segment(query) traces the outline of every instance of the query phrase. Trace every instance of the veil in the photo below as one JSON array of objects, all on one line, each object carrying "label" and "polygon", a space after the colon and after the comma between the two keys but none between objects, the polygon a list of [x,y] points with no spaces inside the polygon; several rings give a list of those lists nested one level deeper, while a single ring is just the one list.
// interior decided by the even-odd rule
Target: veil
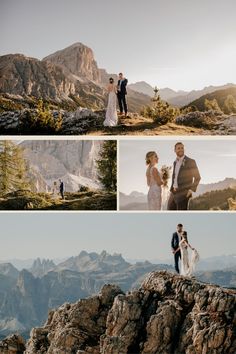
[{"label": "veil", "polygon": [[192,274],[195,270],[197,262],[201,259],[200,258],[199,254],[195,248],[192,252],[191,257],[191,259],[189,261],[189,266],[190,274]]}]

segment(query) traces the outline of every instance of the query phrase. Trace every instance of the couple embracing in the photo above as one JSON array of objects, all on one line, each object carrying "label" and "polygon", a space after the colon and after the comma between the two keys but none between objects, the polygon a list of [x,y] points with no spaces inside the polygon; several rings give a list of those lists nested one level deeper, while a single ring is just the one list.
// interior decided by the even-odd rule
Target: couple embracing
[{"label": "couple embracing", "polygon": [[118,119],[116,107],[116,100],[118,99],[119,108],[120,110],[120,114],[123,115],[123,111],[126,117],[127,115],[127,105],[126,98],[127,92],[126,88],[128,81],[123,75],[123,73],[119,73],[119,79],[117,85],[114,83],[114,79],[112,78],[109,79],[108,92],[108,104],[106,112],[106,118],[103,124],[105,126],[110,126],[108,127],[116,126],[118,121]]},{"label": "couple embracing", "polygon": [[184,147],[183,143],[179,142],[175,144],[176,159],[173,164],[173,168],[171,186],[169,192],[167,185],[168,179],[163,179],[163,174],[159,171],[157,166],[158,162],[158,155],[153,151],[146,153],[146,163],[148,166],[146,171],[147,185],[149,186],[148,197],[148,210],[187,210],[190,198],[192,197],[192,193],[196,191],[201,178],[196,162],[185,155]]},{"label": "couple embracing", "polygon": [[[176,272],[181,274],[182,275],[187,276],[191,276],[193,273],[195,269],[196,265],[200,258],[198,253],[196,249],[191,246],[188,240],[187,232],[183,230],[183,225],[178,223],[177,227],[177,231],[173,234],[171,242],[171,246],[173,255],[174,255],[175,267]],[[189,255],[188,250],[190,249],[192,250],[191,255]],[[179,260],[181,264],[179,268]]]}]

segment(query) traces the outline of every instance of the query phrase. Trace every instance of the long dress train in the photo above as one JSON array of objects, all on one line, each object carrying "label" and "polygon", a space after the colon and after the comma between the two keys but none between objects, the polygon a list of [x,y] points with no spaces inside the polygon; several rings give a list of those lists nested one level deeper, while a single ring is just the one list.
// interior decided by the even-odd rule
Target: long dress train
[{"label": "long dress train", "polygon": [[116,103],[117,97],[115,91],[110,91],[109,93],[108,100],[108,104],[106,112],[106,118],[104,122],[103,123],[104,126],[116,126],[118,121],[118,119],[116,107]]}]

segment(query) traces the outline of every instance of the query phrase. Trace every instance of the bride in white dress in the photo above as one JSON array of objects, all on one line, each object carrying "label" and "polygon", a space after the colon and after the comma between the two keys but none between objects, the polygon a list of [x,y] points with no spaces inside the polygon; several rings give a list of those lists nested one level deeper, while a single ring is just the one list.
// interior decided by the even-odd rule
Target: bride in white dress
[{"label": "bride in white dress", "polygon": [[107,88],[109,93],[108,98],[108,104],[106,112],[106,118],[103,124],[105,126],[116,126],[117,124],[118,119],[116,107],[116,102],[117,98],[116,93],[117,93],[117,89],[114,83],[114,79],[112,78],[110,78],[108,88]]},{"label": "bride in white dress", "polygon": [[151,210],[161,210],[162,202],[162,190],[161,186],[163,185],[163,180],[162,182],[161,176],[157,168],[158,158],[158,157],[155,151],[151,151],[146,154],[146,163],[148,166],[146,171],[147,185],[149,186],[148,197],[147,195],[148,201],[148,209]]},{"label": "bride in white dress", "polygon": [[[181,236],[183,237],[179,243],[179,248],[175,251],[176,253],[179,249],[181,253],[181,267],[180,274],[186,276],[191,276],[195,270],[196,264],[199,260],[199,255],[196,249],[194,248],[189,244],[186,231],[183,231]],[[190,259],[188,252],[189,247],[192,251]]]}]

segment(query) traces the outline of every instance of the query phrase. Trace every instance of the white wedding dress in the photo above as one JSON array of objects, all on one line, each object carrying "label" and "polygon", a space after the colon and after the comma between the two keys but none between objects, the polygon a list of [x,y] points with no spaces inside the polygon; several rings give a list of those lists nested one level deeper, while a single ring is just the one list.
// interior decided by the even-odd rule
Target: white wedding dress
[{"label": "white wedding dress", "polygon": [[183,239],[179,244],[180,249],[181,253],[181,265],[180,274],[186,276],[191,276],[193,273],[195,269],[196,265],[200,258],[198,253],[196,249],[192,250],[191,258],[189,260],[188,250],[189,246]]},{"label": "white wedding dress", "polygon": [[158,186],[154,177],[153,172],[154,168],[157,168],[154,166],[153,165],[150,169],[149,189],[147,197],[148,201],[148,209],[151,210],[161,210],[162,202],[162,191],[161,186]]},{"label": "white wedding dress", "polygon": [[168,202],[170,194],[169,188],[166,184],[165,186],[162,186],[162,195],[161,200],[162,198],[161,210],[168,210]]},{"label": "white wedding dress", "polygon": [[112,90],[109,92],[108,99],[108,104],[106,112],[106,116],[105,120],[103,124],[105,126],[116,126],[118,121],[118,119],[116,107],[116,103],[117,99],[115,85]]}]

